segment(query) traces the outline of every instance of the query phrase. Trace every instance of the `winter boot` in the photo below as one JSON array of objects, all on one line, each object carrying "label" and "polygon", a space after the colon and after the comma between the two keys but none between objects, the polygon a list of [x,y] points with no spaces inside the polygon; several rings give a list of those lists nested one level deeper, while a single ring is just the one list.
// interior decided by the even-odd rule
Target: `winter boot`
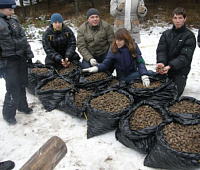
[{"label": "winter boot", "polygon": [[0,170],[11,170],[15,167],[15,163],[12,161],[3,161],[5,162],[0,162]]},{"label": "winter boot", "polygon": [[10,125],[13,125],[17,123],[15,118],[16,112],[16,107],[14,103],[9,94],[10,93],[6,93],[3,107],[3,112],[2,110],[4,120]]},{"label": "winter boot", "polygon": [[[4,120],[10,125],[15,125],[17,122],[15,118],[5,118],[4,116]],[[0,169],[1,170],[1,167]]]},{"label": "winter boot", "polygon": [[29,108],[28,105],[27,101],[25,88],[21,88],[21,94],[20,101],[18,105],[18,111],[22,112],[26,114],[31,114],[33,111],[33,109]]},{"label": "winter boot", "polygon": [[22,112],[26,114],[31,114],[33,111],[34,110],[28,107],[26,108],[18,108],[18,111]]}]

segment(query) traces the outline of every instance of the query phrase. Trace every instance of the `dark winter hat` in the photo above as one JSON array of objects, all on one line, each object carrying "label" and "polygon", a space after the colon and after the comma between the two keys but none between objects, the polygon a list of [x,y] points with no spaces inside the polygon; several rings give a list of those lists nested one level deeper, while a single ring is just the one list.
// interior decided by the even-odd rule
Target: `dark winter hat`
[{"label": "dark winter hat", "polygon": [[88,10],[86,16],[87,14],[87,19],[92,15],[96,15],[100,16],[100,14],[98,10],[94,8],[91,8]]},{"label": "dark winter hat", "polygon": [[17,7],[16,6],[15,0],[0,0],[0,9],[11,8],[13,9]]},{"label": "dark winter hat", "polygon": [[62,18],[61,14],[57,13],[54,13],[51,17],[51,24],[55,22],[59,22],[63,23],[63,16]]}]

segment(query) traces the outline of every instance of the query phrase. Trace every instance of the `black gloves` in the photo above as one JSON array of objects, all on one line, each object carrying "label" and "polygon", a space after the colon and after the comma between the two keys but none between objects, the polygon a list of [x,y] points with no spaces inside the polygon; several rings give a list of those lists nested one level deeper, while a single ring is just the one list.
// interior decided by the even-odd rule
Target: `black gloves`
[{"label": "black gloves", "polygon": [[27,60],[29,68],[31,65],[32,67],[33,62],[32,64],[32,59],[29,59]]}]

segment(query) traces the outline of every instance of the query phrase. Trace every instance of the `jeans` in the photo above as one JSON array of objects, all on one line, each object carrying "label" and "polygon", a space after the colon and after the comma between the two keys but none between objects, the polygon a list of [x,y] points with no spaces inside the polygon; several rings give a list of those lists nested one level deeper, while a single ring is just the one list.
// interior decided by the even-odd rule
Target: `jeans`
[{"label": "jeans", "polygon": [[[137,78],[140,78],[141,76],[139,72],[137,71],[138,72],[134,72],[130,75],[126,77],[123,77],[118,80],[123,81],[124,81],[128,83],[132,81]],[[152,76],[157,74],[158,73],[151,71],[153,70],[147,70],[147,72],[148,76]]]}]

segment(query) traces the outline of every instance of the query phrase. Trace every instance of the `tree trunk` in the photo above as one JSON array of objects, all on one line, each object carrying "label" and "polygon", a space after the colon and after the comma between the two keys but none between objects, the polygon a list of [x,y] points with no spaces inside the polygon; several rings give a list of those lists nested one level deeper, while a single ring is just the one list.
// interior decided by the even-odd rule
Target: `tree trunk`
[{"label": "tree trunk", "polygon": [[20,6],[25,6],[23,4],[23,0],[18,1],[20,2]]},{"label": "tree trunk", "polygon": [[20,2],[20,5],[22,9],[23,13],[22,17],[21,15],[21,20],[24,22],[27,15],[26,13],[26,9],[24,5],[23,0],[18,1]]},{"label": "tree trunk", "polygon": [[48,5],[48,9],[50,9],[50,0],[47,0]]},{"label": "tree trunk", "polygon": [[76,16],[80,15],[79,14],[79,0],[75,0],[75,4],[76,12]]},{"label": "tree trunk", "polygon": [[59,137],[55,136],[53,136],[27,161],[22,167],[20,170],[53,170],[56,166],[61,160],[65,155],[67,152],[67,148],[65,143]]},{"label": "tree trunk", "polygon": [[91,7],[94,8],[95,8],[95,0],[91,0]]}]

